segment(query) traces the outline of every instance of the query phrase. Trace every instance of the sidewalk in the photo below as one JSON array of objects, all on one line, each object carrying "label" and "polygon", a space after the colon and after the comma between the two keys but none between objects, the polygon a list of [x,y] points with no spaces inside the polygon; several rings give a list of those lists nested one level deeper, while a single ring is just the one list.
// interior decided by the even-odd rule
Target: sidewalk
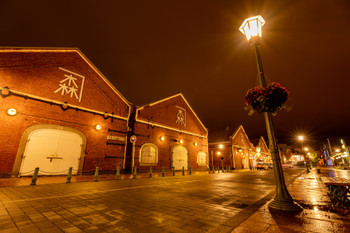
[{"label": "sidewalk", "polygon": [[[32,178],[30,175],[25,177],[15,178],[0,178],[0,187],[21,186],[30,186]],[[53,184],[66,183],[67,178],[66,174],[61,176],[39,176],[36,182],[37,185],[48,184]],[[92,174],[90,175],[80,175],[71,177],[71,182],[94,182],[94,175]],[[99,174],[98,181],[116,180],[116,174]],[[120,174],[119,178],[120,180],[129,179],[133,179],[133,174]],[[136,176],[137,179],[142,178],[149,178],[150,176],[148,172],[144,172],[142,173],[138,173]],[[192,175],[201,175],[208,174],[208,171],[192,171]],[[151,177],[161,177],[163,173],[159,172],[153,172]],[[165,171],[164,174],[165,177],[173,176],[172,171]],[[182,176],[182,171],[176,171],[174,176]],[[242,172],[249,171],[249,169],[242,169],[234,172]],[[189,175],[189,171],[185,171],[185,176]]]},{"label": "sidewalk", "polygon": [[294,200],[301,205],[304,209],[302,212],[294,215],[279,211],[270,211],[267,203],[263,206],[245,221],[232,231],[232,233],[241,233],[282,232],[332,232],[337,233],[344,232],[350,232],[350,215],[344,216],[329,211],[331,206],[331,202],[327,194],[327,189],[326,187],[319,178],[323,176],[333,176],[346,178],[350,179],[350,171],[344,170],[338,170],[330,168],[321,168],[321,174],[317,174],[316,169],[312,169],[309,174],[304,174],[287,187]]}]

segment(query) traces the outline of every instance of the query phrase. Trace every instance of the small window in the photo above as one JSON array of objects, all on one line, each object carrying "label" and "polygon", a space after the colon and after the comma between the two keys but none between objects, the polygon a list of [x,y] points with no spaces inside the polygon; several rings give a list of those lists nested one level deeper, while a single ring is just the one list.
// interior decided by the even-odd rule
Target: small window
[{"label": "small window", "polygon": [[154,144],[146,143],[141,147],[140,154],[140,165],[143,166],[152,166],[157,165],[158,161],[158,150],[156,146]]},{"label": "small window", "polygon": [[197,160],[198,166],[207,166],[206,155],[207,154],[203,151],[199,151],[198,153]]}]

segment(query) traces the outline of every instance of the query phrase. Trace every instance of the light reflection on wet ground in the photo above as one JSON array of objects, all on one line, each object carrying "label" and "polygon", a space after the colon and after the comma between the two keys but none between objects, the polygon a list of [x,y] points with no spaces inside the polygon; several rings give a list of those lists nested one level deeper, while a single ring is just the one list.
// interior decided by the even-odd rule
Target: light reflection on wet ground
[{"label": "light reflection on wet ground", "polygon": [[350,215],[343,216],[338,213],[331,212],[332,208],[332,204],[327,194],[327,189],[319,177],[326,176],[347,178],[350,179],[350,170],[321,169],[321,174],[317,174],[316,169],[313,169],[309,174],[305,174],[294,181],[288,188],[289,191],[294,200],[303,207],[303,211],[299,213],[290,213],[283,211],[279,211],[271,210],[265,205],[239,226],[233,232],[288,232],[350,232]]}]

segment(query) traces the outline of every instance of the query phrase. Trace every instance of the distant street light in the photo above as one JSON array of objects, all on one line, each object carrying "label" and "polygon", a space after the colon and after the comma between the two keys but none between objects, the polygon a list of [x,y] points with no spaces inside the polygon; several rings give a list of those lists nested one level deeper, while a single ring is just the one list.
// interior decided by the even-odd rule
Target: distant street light
[{"label": "distant street light", "polygon": [[[271,112],[264,112],[264,115],[270,150],[273,162],[275,182],[276,184],[276,193],[273,201],[269,202],[269,207],[274,209],[290,211],[301,211],[302,209],[299,205],[294,202],[286,187],[278,149],[275,136],[273,125],[273,121]],[[259,85],[266,88],[266,82],[264,76],[263,68],[259,48],[260,43],[260,38],[262,34],[261,28],[265,23],[264,19],[260,16],[255,16],[245,20],[239,29],[246,37],[252,47],[253,47],[257,63],[258,75],[259,81]]]},{"label": "distant street light", "polygon": [[304,136],[300,135],[299,137],[298,135],[298,139],[301,141],[305,140],[304,139]]}]

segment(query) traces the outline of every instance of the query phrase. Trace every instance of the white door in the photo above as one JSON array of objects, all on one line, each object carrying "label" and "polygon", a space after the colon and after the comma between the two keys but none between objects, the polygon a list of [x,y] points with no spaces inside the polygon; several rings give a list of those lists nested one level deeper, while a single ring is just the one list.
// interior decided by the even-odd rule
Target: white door
[{"label": "white door", "polygon": [[245,155],[245,158],[243,160],[243,165],[244,169],[249,169],[249,159],[247,155]]},{"label": "white door", "polygon": [[207,165],[206,158],[206,153],[203,151],[199,151],[198,154],[197,160],[198,166],[205,166]]},{"label": "white door", "polygon": [[70,131],[54,129],[41,129],[33,132],[29,135],[21,165],[20,172],[20,176],[33,175],[32,171],[37,167],[39,167],[39,174],[44,175],[54,175],[67,174],[69,167],[73,167],[73,174],[76,174],[79,166],[79,161],[81,154],[82,137],[77,134]]},{"label": "white door", "polygon": [[188,154],[187,149],[183,146],[175,146],[172,150],[172,154],[173,166],[175,169],[176,170],[182,170],[184,166],[185,170],[189,169],[188,168]]}]

